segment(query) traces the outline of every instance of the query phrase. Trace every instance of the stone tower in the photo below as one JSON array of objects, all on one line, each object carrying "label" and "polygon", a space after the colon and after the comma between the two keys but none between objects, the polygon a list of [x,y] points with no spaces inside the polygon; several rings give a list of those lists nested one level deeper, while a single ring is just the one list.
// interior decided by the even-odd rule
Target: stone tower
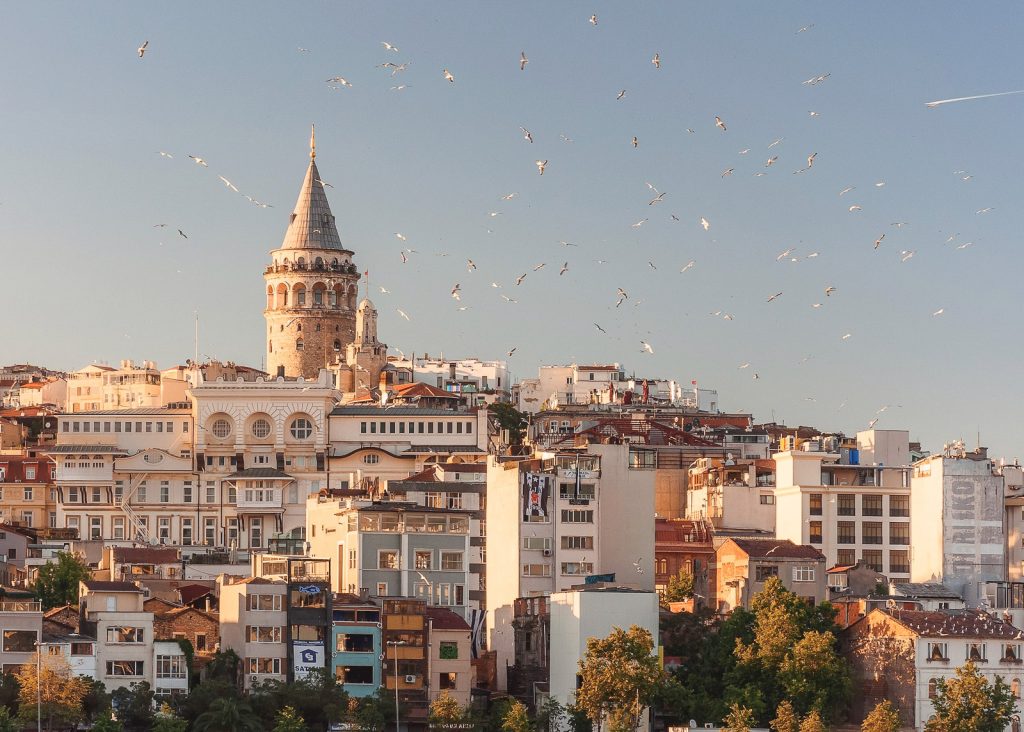
[{"label": "stone tower", "polygon": [[377,312],[372,302],[368,299],[363,299],[359,305],[356,317],[356,334],[354,340],[347,346],[344,365],[339,368],[338,386],[343,392],[357,392],[362,388],[373,389],[379,386],[380,375],[387,363],[387,345],[378,341],[377,334]]},{"label": "stone tower", "polygon": [[272,375],[315,378],[321,368],[330,367],[343,359],[346,347],[355,340],[356,301],[359,273],[352,261],[353,252],[343,246],[326,197],[325,188],[315,162],[315,136],[311,136],[309,164],[282,245],[271,252],[272,262],[265,270],[267,304],[264,315],[267,323],[267,370]]}]

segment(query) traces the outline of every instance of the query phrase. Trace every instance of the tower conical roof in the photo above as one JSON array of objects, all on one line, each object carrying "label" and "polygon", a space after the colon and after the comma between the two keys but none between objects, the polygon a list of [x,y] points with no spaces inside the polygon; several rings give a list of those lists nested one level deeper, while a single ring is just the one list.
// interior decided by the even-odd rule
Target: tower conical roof
[{"label": "tower conical roof", "polygon": [[344,250],[326,195],[325,190],[312,153],[310,162],[282,244],[280,249],[333,249]]}]

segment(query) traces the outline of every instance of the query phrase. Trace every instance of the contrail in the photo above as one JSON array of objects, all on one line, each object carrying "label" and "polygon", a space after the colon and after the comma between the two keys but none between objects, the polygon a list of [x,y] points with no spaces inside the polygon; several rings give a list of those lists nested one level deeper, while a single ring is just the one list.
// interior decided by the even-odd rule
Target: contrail
[{"label": "contrail", "polygon": [[955,102],[1002,96],[1019,94],[1024,93],[1024,90],[1019,90],[1015,91],[1012,91],[956,98],[934,101],[926,103],[926,106],[930,108],[934,108],[940,105]]}]

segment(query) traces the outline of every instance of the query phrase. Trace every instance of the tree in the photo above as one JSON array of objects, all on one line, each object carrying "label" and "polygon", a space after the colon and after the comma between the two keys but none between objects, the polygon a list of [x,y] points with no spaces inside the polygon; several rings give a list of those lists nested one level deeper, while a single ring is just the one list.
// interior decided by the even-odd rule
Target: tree
[{"label": "tree", "polygon": [[794,711],[793,706],[788,700],[784,700],[778,706],[776,712],[776,717],[771,722],[771,729],[775,732],[799,732],[800,728],[799,719]]},{"label": "tree", "polygon": [[393,724],[395,717],[395,700],[388,694],[386,689],[382,687],[375,694],[359,699],[349,699],[347,719],[350,723],[354,723],[365,732],[381,732],[386,729],[389,724]]},{"label": "tree", "polygon": [[277,715],[273,732],[306,732],[307,728],[303,719],[291,706],[285,706]]},{"label": "tree", "polygon": [[101,715],[94,723],[91,728],[92,732],[124,732],[124,725],[118,720],[113,719],[109,712],[105,715]]},{"label": "tree", "polygon": [[518,411],[510,402],[494,402],[488,406],[489,413],[495,417],[500,429],[507,429],[509,433],[509,445],[518,445],[522,443],[524,435],[528,422],[524,414]]},{"label": "tree", "polygon": [[45,729],[66,728],[84,719],[82,704],[91,686],[84,677],[74,676],[67,661],[61,656],[45,656],[40,659],[41,673],[37,673],[37,665],[33,663],[23,664],[16,675],[20,687],[19,698],[19,712],[17,718],[19,724],[35,726],[37,717],[37,687],[39,694],[41,716]]},{"label": "tree", "polygon": [[91,580],[91,571],[83,559],[71,552],[58,552],[55,560],[41,566],[38,571],[36,580],[33,586],[33,592],[42,604],[44,610],[69,604],[78,604],[79,582]]},{"label": "tree", "polygon": [[165,702],[161,706],[154,717],[153,732],[186,732],[188,726],[187,721],[175,715],[169,704]]},{"label": "tree", "polygon": [[972,661],[956,669],[956,675],[949,680],[939,679],[936,683],[936,696],[931,700],[935,713],[925,727],[931,732],[1001,732],[1008,726],[1015,711],[1016,700],[1010,686],[997,676],[995,682],[990,684],[986,678],[980,674]]},{"label": "tree", "polygon": [[263,726],[247,702],[234,698],[221,698],[214,701],[207,710],[197,718],[192,728],[194,732],[262,732]]},{"label": "tree", "polygon": [[102,682],[92,679],[85,679],[89,684],[89,689],[83,701],[83,713],[87,722],[94,721],[103,717],[109,717],[109,712],[111,708],[111,695],[106,693],[105,686]]},{"label": "tree", "polygon": [[723,722],[723,732],[750,732],[750,728],[754,723],[754,716],[752,710],[734,703],[731,707]]},{"label": "tree", "polygon": [[16,722],[9,709],[5,706],[0,706],[0,732],[19,732],[21,728]]},{"label": "tree", "polygon": [[836,650],[837,640],[831,632],[809,631],[794,645],[779,668],[779,676],[783,690],[796,708],[808,712],[814,709],[824,716],[844,706],[850,695],[852,683],[848,665]]},{"label": "tree", "polygon": [[576,702],[592,722],[599,724],[607,718],[611,732],[632,731],[638,727],[643,711],[653,699],[662,676],[658,660],[654,654],[654,641],[649,631],[634,624],[627,632],[616,627],[607,638],[588,638],[585,656],[578,662],[581,682],[576,695]]},{"label": "tree", "polygon": [[901,726],[901,722],[900,717],[894,705],[889,700],[885,700],[875,706],[865,719],[861,726],[862,732],[898,732]]},{"label": "tree", "polygon": [[556,732],[562,728],[562,722],[566,716],[566,709],[556,698],[549,695],[545,699],[543,705],[537,710],[536,725],[539,732]]},{"label": "tree", "polygon": [[446,689],[435,700],[430,703],[429,712],[429,718],[432,723],[443,724],[454,724],[462,721],[465,715],[465,711],[458,703],[455,699],[448,694]]},{"label": "tree", "polygon": [[803,720],[800,725],[799,732],[825,732],[826,728],[822,720],[821,716],[817,710],[812,710]]},{"label": "tree", "polygon": [[123,723],[126,730],[143,732],[152,729],[154,717],[153,706],[155,695],[148,682],[143,681],[132,684],[130,688],[118,688],[112,694],[112,706],[117,712],[118,719]]},{"label": "tree", "polygon": [[670,578],[667,584],[664,595],[664,600],[666,603],[681,602],[694,597],[694,578],[692,574],[684,569],[681,569],[678,574]]},{"label": "tree", "polygon": [[501,729],[505,732],[532,732],[533,726],[529,719],[527,707],[523,703],[518,700],[513,700],[509,706],[502,720]]}]

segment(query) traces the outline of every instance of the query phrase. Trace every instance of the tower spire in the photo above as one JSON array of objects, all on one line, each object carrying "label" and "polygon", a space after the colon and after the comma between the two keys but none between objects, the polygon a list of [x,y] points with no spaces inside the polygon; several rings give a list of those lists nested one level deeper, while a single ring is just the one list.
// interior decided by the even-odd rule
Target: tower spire
[{"label": "tower spire", "polygon": [[315,131],[315,124],[311,124],[310,152],[310,159],[315,161],[316,154]]}]

